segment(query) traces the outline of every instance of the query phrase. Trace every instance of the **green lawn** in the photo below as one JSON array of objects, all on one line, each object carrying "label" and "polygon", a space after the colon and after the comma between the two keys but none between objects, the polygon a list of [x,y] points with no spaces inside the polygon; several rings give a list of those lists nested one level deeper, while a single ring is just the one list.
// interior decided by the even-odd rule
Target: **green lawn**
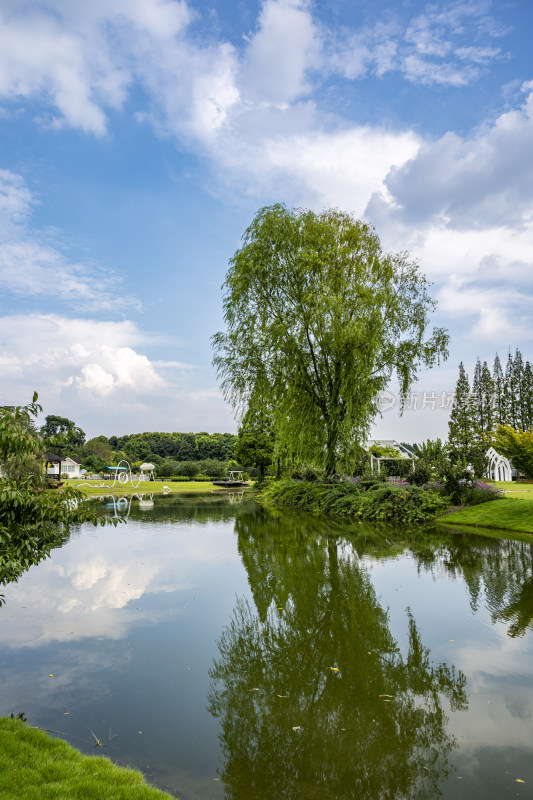
[{"label": "green lawn", "polygon": [[514,482],[496,482],[496,486],[505,490],[506,496],[515,499],[533,499],[533,484],[521,484]]},{"label": "green lawn", "polygon": [[[146,493],[160,494],[167,493],[205,493],[213,490],[226,491],[219,487],[215,486],[210,482],[198,482],[190,481],[182,482],[148,481],[140,483],[137,488],[132,488],[131,484],[124,485],[117,482],[113,488],[111,488],[112,481],[97,480],[93,481],[84,481],[77,479],[72,479],[63,481],[65,487],[68,486],[79,489],[88,495],[117,494],[122,494],[127,495],[131,494]],[[167,487],[166,491],[163,487]]]},{"label": "green lawn", "polygon": [[117,767],[105,757],[85,756],[65,742],[52,738],[45,733],[17,719],[0,718],[0,797],[4,800],[173,800],[172,796],[148,785],[140,772]]},{"label": "green lawn", "polygon": [[533,533],[533,493],[529,492],[529,500],[509,494],[504,499],[494,500],[464,509],[437,519],[439,523],[454,525],[453,524],[479,526],[503,530],[518,531]]}]

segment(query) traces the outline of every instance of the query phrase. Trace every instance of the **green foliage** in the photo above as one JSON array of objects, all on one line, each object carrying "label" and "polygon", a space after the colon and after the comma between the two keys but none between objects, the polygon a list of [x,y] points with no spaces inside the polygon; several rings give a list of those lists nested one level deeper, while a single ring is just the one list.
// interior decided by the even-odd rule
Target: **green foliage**
[{"label": "green foliage", "polygon": [[75,452],[85,444],[85,434],[83,430],[75,425],[73,421],[63,417],[55,415],[49,415],[45,417],[45,424],[40,428],[40,433],[45,441],[45,446],[53,450],[53,452],[59,455],[68,455],[69,452]]},{"label": "green foliage", "polygon": [[302,480],[310,482],[314,482],[325,477],[323,471],[311,465],[301,464],[295,464],[290,472],[290,478],[297,480]]},{"label": "green foliage", "polygon": [[106,436],[99,436],[89,440],[82,449],[80,453],[82,460],[83,466],[87,468],[86,464],[88,457],[95,456],[101,462],[105,462],[103,466],[113,464],[113,451]]},{"label": "green foliage", "polygon": [[[39,443],[31,421],[40,410],[35,393],[32,403],[26,406],[3,410],[0,419],[0,465],[3,475],[0,479],[0,585],[15,579],[26,569],[49,554],[50,550],[62,542],[71,526],[87,520],[97,523],[94,514],[83,501],[83,494],[73,489],[67,489],[61,493],[42,491],[42,487],[35,481],[33,474],[24,474],[26,459],[34,454]],[[12,468],[6,472],[5,466],[17,462],[22,465],[19,476]]]},{"label": "green foliage", "polygon": [[251,405],[245,415],[238,432],[235,448],[235,458],[245,466],[258,467],[260,474],[260,480],[264,481],[265,468],[269,466],[272,462],[274,452],[275,438],[274,429],[271,418],[264,410]]},{"label": "green foliage", "polygon": [[524,474],[528,478],[533,478],[533,432],[513,429],[510,425],[499,425],[495,433],[493,439],[494,446],[497,450],[511,461],[516,469]]},{"label": "green foliage", "polygon": [[[120,437],[113,436],[109,437],[109,445],[116,451],[126,451],[125,456],[129,458],[137,458],[139,453],[143,453],[141,460],[148,460],[155,463],[157,457],[174,461],[192,461],[213,459],[219,461],[227,461],[233,458],[236,435],[227,433],[217,433],[209,434],[205,432],[191,433],[146,432],[144,433],[127,435]],[[128,444],[134,440],[130,448],[132,454],[127,456]]]},{"label": "green foliage", "polygon": [[397,449],[390,445],[383,445],[375,444],[369,451],[372,455],[378,458],[386,458],[388,457],[392,459],[400,458],[401,456],[400,452]]},{"label": "green foliage", "polygon": [[268,484],[259,497],[260,502],[272,503],[315,512],[328,513],[365,520],[398,523],[396,524],[421,523],[433,519],[450,504],[439,492],[414,486],[401,487],[381,481],[366,481],[365,485],[342,483],[317,483],[286,481],[276,481]]},{"label": "green foliage", "polygon": [[195,476],[199,474],[201,470],[200,463],[193,461],[186,462],[179,463],[179,471],[177,474],[190,477],[190,478]]},{"label": "green foliage", "polygon": [[471,398],[469,381],[462,362],[459,366],[459,375],[455,392],[455,399],[449,422],[449,435],[448,444],[451,457],[455,461],[462,459],[468,461],[472,450],[476,447],[478,439],[474,405]]},{"label": "green foliage", "polygon": [[435,329],[429,339],[424,338],[433,304],[427,292],[428,283],[406,254],[385,254],[372,227],[336,210],[328,210],[318,214],[304,210],[290,210],[279,204],[260,210],[243,236],[243,245],[232,258],[225,282],[224,315],[228,330],[213,336],[214,360],[224,394],[240,414],[246,409],[251,395],[259,392],[271,410],[280,446],[303,460],[323,464],[328,475],[335,472],[337,463],[351,463],[356,445],[364,440],[376,411],[376,398],[395,372],[404,394],[416,376],[419,363],[430,366],[446,353],[448,337],[443,329]]}]

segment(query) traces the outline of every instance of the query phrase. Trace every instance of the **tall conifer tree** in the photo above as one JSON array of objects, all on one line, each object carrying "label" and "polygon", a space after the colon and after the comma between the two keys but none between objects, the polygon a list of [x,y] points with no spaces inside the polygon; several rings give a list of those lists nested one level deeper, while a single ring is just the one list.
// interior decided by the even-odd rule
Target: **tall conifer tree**
[{"label": "tall conifer tree", "polygon": [[524,368],[522,383],[522,404],[523,426],[523,430],[531,430],[533,427],[533,369],[530,362],[527,361]]},{"label": "tall conifer tree", "polygon": [[495,420],[497,424],[505,424],[506,418],[506,405],[505,382],[505,378],[498,354],[496,354],[493,370],[494,394],[495,416]]},{"label": "tall conifer tree", "polygon": [[496,417],[495,402],[495,387],[494,382],[486,361],[484,361],[482,366],[480,382],[481,386],[481,393],[483,404],[485,423],[482,429],[485,434],[491,433],[495,426]]},{"label": "tall conifer tree", "polygon": [[454,404],[449,421],[449,437],[448,441],[451,452],[456,459],[462,458],[469,462],[472,452],[477,444],[477,427],[468,377],[465,371],[462,361],[459,366],[459,375],[456,387]]},{"label": "tall conifer tree", "polygon": [[509,350],[505,373],[504,395],[505,401],[505,415],[504,424],[508,424],[513,428],[517,428],[518,424],[517,415],[517,405],[514,390],[515,383],[513,375],[514,369],[514,365],[513,358]]},{"label": "tall conifer tree", "polygon": [[512,380],[511,389],[515,404],[515,415],[516,423],[514,427],[521,429],[524,429],[524,423],[522,410],[522,387],[524,367],[522,355],[519,349],[517,347],[513,363]]}]

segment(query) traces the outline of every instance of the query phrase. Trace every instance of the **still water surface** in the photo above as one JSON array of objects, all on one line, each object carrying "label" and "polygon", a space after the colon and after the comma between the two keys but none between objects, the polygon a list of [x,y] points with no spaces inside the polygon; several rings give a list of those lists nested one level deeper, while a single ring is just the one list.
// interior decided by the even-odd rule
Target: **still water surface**
[{"label": "still water surface", "polygon": [[30,723],[54,731],[85,752],[107,755],[119,764],[140,767],[152,783],[186,800],[322,800],[426,798],[533,798],[533,551],[530,543],[435,531],[409,534],[333,521],[285,511],[266,512],[251,500],[210,495],[198,498],[155,498],[154,504],[123,501],[118,510],[128,521],[114,529],[84,526],[61,548],[5,590],[6,604],[0,610],[0,715],[24,711]]}]

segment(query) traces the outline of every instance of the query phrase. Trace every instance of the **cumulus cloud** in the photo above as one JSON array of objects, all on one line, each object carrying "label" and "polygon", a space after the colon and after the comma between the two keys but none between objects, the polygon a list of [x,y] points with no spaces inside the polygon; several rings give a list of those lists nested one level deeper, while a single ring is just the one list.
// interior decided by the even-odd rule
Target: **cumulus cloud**
[{"label": "cumulus cloud", "polygon": [[130,305],[140,306],[138,301],[122,292],[122,278],[109,269],[104,270],[96,263],[82,263],[69,259],[57,243],[48,241],[44,233],[31,227],[31,211],[34,199],[21,176],[6,170],[0,170],[0,281],[5,294],[34,298],[54,298],[77,308],[105,310]]},{"label": "cumulus cloud", "polygon": [[520,107],[503,113],[491,125],[487,125],[465,138],[449,132],[434,142],[429,142],[407,163],[392,170],[386,181],[387,188],[394,199],[396,211],[403,219],[416,223],[436,218],[444,219],[456,229],[491,228],[498,226],[516,226],[526,225],[533,221],[533,210],[531,204],[531,188],[533,181],[533,83],[528,83],[523,86],[526,96]]},{"label": "cumulus cloud", "polygon": [[107,322],[89,319],[75,319],[48,314],[4,316],[0,320],[0,364],[4,380],[4,392],[10,380],[24,384],[27,395],[36,387],[46,387],[59,393],[65,387],[71,387],[77,393],[96,401],[126,390],[129,395],[148,395],[161,391],[167,384],[146,356],[134,349],[149,338],[141,333],[135,324],[129,321]]},{"label": "cumulus cloud", "polygon": [[470,321],[472,338],[492,340],[498,348],[507,346],[518,337],[524,342],[532,339],[530,310],[533,302],[533,220],[531,187],[533,183],[533,85],[527,82],[523,87],[524,99],[518,107],[507,111],[465,137],[449,132],[435,141],[423,143],[414,157],[401,166],[392,168],[385,180],[387,195],[376,191],[366,209],[366,216],[377,225],[387,246],[396,249],[407,249],[419,258],[426,272],[437,281],[440,307],[446,313]]},{"label": "cumulus cloud", "polygon": [[[198,367],[175,360],[151,359],[147,351],[170,343],[158,336],[145,333],[132,321],[105,321],[35,313],[0,317],[0,360],[1,390],[0,403],[26,403],[36,389],[45,414],[56,413],[72,417],[89,435],[129,433],[147,429],[157,418],[157,428],[163,430],[232,430],[236,427],[230,411],[216,387],[205,386],[206,376]],[[102,411],[105,411],[105,430],[102,429]]]}]

